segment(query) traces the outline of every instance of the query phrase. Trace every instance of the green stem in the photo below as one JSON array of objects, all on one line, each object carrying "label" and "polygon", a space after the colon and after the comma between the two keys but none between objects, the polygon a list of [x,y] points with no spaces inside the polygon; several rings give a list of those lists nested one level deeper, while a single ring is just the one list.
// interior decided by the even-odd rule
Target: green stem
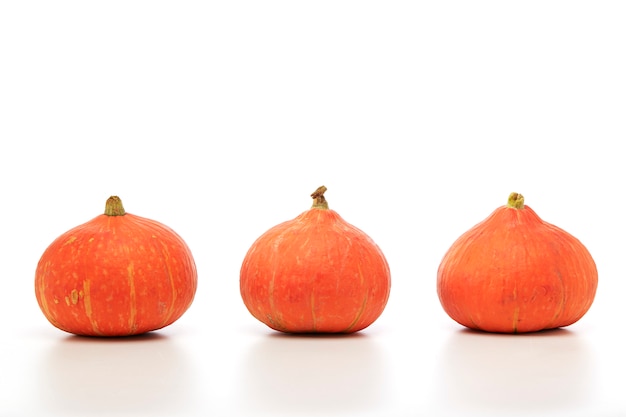
[{"label": "green stem", "polygon": [[326,192],[327,188],[324,186],[319,186],[321,187],[317,188],[315,192],[310,195],[314,199],[313,203],[312,208],[319,209],[327,210],[328,208],[328,204],[324,196],[325,191]]},{"label": "green stem", "polygon": [[122,216],[126,214],[121,199],[117,196],[110,196],[106,202],[104,214],[110,216]]},{"label": "green stem", "polygon": [[522,209],[524,208],[524,198],[522,194],[516,193],[514,192],[509,195],[507,205],[509,208]]}]

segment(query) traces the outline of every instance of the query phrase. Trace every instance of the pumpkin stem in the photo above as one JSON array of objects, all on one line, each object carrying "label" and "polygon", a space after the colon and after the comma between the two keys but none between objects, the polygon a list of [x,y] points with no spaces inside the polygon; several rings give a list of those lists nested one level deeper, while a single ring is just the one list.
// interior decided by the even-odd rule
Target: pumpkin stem
[{"label": "pumpkin stem", "polygon": [[522,194],[516,193],[514,192],[509,195],[507,205],[509,208],[522,209],[524,208],[524,198]]},{"label": "pumpkin stem", "polygon": [[110,216],[122,216],[126,214],[124,207],[123,207],[121,199],[117,196],[110,196],[106,202],[105,210],[104,214]]},{"label": "pumpkin stem", "polygon": [[327,189],[327,187],[323,186],[318,187],[315,192],[310,195],[314,199],[313,203],[312,208],[319,209],[324,209],[324,210],[328,209],[328,204],[324,196],[324,193]]}]

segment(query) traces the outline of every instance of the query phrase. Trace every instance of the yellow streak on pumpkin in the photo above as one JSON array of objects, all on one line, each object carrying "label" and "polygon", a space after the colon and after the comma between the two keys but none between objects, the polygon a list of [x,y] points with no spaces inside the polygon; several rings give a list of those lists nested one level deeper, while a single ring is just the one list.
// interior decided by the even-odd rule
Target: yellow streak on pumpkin
[{"label": "yellow streak on pumpkin", "polygon": [[102,335],[97,326],[97,324],[93,318],[92,314],[92,310],[90,290],[90,280],[84,280],[83,283],[84,304],[85,312],[86,316],[90,322],[91,325],[94,332],[99,335]]},{"label": "yellow streak on pumpkin", "polygon": [[131,261],[127,268],[128,279],[130,291],[130,316],[128,321],[129,329],[129,333],[132,334],[135,332],[136,328],[136,322],[135,324],[137,310],[136,301],[136,293],[134,275],[134,265]]},{"label": "yellow streak on pumpkin", "polygon": [[168,277],[170,284],[172,296],[170,303],[170,307],[165,319],[165,322],[169,322],[174,312],[176,305],[176,301],[178,293],[174,279],[174,276],[171,270],[170,265],[168,261],[167,266]]},{"label": "yellow streak on pumpkin", "polygon": [[[165,245],[162,245],[162,251],[169,280],[172,296],[169,309],[161,325],[161,326],[165,326],[170,320],[174,312],[176,306],[177,292],[173,274],[171,269],[170,262],[170,255]],[[151,237],[156,238],[154,235]]]},{"label": "yellow streak on pumpkin", "polygon": [[470,322],[474,327],[474,328],[478,330],[482,330],[482,327],[477,324],[477,323],[469,312],[467,312],[467,317]]},{"label": "yellow streak on pumpkin", "polygon": [[275,280],[275,276],[277,272],[273,271],[272,278],[270,281],[268,291],[268,299],[270,307],[270,314],[267,314],[266,316],[268,320],[272,325],[273,327],[282,331],[287,331],[287,330],[282,321],[282,318],[279,318],[275,308],[274,296]]},{"label": "yellow streak on pumpkin", "polygon": [[[44,311],[45,315],[49,320],[53,321],[51,313],[47,302],[45,290],[46,288],[45,281],[44,277],[46,276],[45,271],[50,267],[50,263],[51,262],[47,261],[44,266],[40,278],[39,293],[40,297],[42,310]],[[58,303],[58,300],[54,299],[55,303]]]},{"label": "yellow streak on pumpkin", "polygon": [[360,319],[364,312],[367,304],[368,298],[368,297],[367,293],[358,312],[355,318],[351,324],[343,331],[347,332],[351,330],[356,324]]},{"label": "yellow streak on pumpkin", "polygon": [[[366,305],[368,300],[368,294],[366,293],[365,297],[361,306],[355,318],[352,322],[343,332],[347,332],[351,330],[356,324],[359,321],[365,310]],[[360,264],[359,263],[358,268],[361,286],[363,286],[364,282],[364,277],[361,268]]]},{"label": "yellow streak on pumpkin", "polygon": [[514,312],[513,321],[513,333],[517,333],[517,329],[519,317],[519,307],[516,307]]}]

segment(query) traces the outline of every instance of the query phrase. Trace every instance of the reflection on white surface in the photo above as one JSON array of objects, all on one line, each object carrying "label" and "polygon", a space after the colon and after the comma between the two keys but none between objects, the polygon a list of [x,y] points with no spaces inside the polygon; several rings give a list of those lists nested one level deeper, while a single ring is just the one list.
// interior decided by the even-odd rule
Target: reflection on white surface
[{"label": "reflection on white surface", "polygon": [[477,415],[485,415],[487,411],[493,411],[494,415],[534,415],[538,412],[554,415],[569,410],[583,409],[593,393],[594,379],[591,355],[582,339],[575,333],[568,330],[560,329],[551,331],[521,335],[501,335],[462,330],[453,334],[444,346],[439,365],[439,402],[454,410],[463,410],[465,414],[476,410]]},{"label": "reflection on white surface", "polygon": [[272,415],[282,414],[341,415],[370,411],[374,412],[385,400],[385,375],[383,359],[381,353],[373,340],[365,334],[358,334],[339,336],[305,336],[277,334],[268,335],[256,344],[252,345],[243,362],[240,387],[244,397],[240,400],[250,412],[262,412]]},{"label": "reflection on white surface", "polygon": [[181,351],[170,339],[157,333],[150,333],[143,336],[127,338],[100,339],[71,336],[60,341],[44,354],[41,368],[37,401],[48,411],[48,415],[173,415],[187,396],[191,376],[189,366]]}]

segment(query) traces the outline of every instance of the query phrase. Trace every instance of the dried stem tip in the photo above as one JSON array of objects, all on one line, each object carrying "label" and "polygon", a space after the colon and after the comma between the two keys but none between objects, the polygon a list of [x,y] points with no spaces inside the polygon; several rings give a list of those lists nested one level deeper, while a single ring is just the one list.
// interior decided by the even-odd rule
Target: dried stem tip
[{"label": "dried stem tip", "polygon": [[121,199],[117,196],[110,196],[106,202],[104,214],[110,216],[122,216],[126,214]]},{"label": "dried stem tip", "polygon": [[524,208],[524,198],[522,194],[516,193],[514,192],[509,195],[507,205],[509,208],[522,209]]},{"label": "dried stem tip", "polygon": [[328,209],[328,204],[324,196],[325,191],[326,193],[327,187],[323,186],[318,187],[315,192],[310,195],[314,199],[313,203],[312,208],[321,209]]}]

